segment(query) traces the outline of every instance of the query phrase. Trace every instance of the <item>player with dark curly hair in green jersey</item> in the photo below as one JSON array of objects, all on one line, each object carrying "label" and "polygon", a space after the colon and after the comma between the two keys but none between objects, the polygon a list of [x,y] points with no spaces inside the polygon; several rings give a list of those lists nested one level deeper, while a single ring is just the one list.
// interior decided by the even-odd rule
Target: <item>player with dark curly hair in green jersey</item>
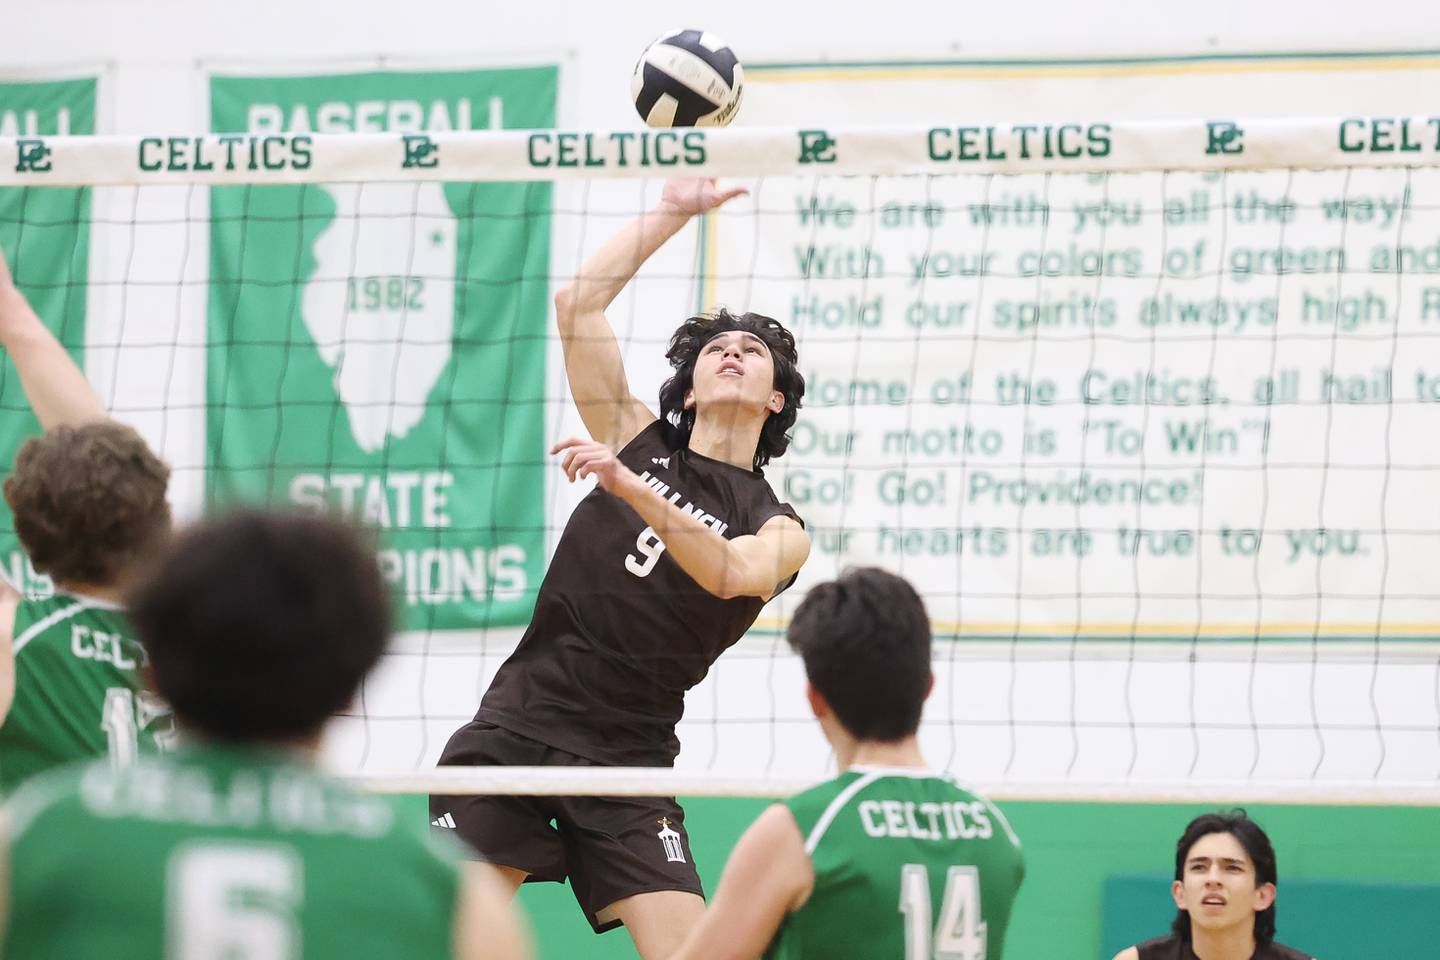
[{"label": "player with dark curly hair in green jersey", "polygon": [[0,795],[7,794],[28,778],[67,761],[106,754],[120,766],[154,746],[170,727],[164,706],[143,693],[139,671],[145,656],[119,604],[120,594],[144,556],[170,529],[171,517],[166,495],[170,471],[134,429],[111,419],[82,372],[28,304],[0,256],[0,344],[13,365],[44,434],[25,440],[2,487],[19,539],[34,569],[54,582],[54,595],[27,597],[9,583],[0,583]]},{"label": "player with dark curly hair in green jersey", "polygon": [[146,677],[173,708],[182,743],[117,770],[103,759],[76,763],[32,778],[14,794],[0,824],[0,956],[22,958],[305,958],[315,960],[523,960],[529,952],[505,891],[488,872],[461,869],[458,847],[378,797],[322,774],[315,766],[325,722],[352,701],[388,643],[390,600],[382,580],[372,537],[328,518],[302,514],[243,511],[192,526],[174,539],[126,597],[139,638],[149,653]]}]

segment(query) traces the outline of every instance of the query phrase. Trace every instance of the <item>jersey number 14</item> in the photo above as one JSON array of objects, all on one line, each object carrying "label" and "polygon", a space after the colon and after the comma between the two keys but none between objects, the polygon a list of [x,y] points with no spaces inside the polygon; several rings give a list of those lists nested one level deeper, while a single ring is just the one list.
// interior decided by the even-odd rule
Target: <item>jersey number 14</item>
[{"label": "jersey number 14", "polygon": [[932,908],[928,869],[923,864],[907,864],[902,867],[899,909],[904,918],[905,960],[987,960],[987,926],[981,918],[980,882],[978,868],[974,866],[952,866],[948,869],[938,922],[934,923],[932,935]]}]

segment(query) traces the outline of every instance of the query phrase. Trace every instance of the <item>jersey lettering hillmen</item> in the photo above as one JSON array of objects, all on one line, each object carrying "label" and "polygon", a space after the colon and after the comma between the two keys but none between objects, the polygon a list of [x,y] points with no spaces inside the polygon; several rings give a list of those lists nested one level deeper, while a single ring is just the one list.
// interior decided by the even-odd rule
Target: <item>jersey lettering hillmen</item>
[{"label": "jersey lettering hillmen", "polygon": [[[713,662],[751,626],[765,602],[757,597],[718,598],[701,588],[666,551],[665,544],[628,504],[596,487],[573,511],[538,594],[534,616],[516,651],[498,671],[475,718],[596,762],[609,765],[670,765],[680,750],[674,727],[682,715],[684,693],[704,678]],[[726,539],[755,533],[776,514],[799,519],[791,507],[779,501],[760,470],[747,470],[665,444],[660,420],[649,425],[619,453],[619,459],[668,500],[691,513]]]}]

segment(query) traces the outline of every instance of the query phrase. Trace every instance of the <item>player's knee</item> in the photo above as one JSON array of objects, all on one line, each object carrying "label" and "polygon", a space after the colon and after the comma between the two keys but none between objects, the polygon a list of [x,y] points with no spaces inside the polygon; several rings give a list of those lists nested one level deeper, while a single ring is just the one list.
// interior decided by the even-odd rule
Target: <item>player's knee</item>
[{"label": "player's knee", "polygon": [[699,895],[685,891],[670,890],[637,894],[614,902],[601,913],[601,917],[612,916],[623,922],[642,960],[665,960],[678,951],[691,930],[699,921],[704,909],[704,900]]}]

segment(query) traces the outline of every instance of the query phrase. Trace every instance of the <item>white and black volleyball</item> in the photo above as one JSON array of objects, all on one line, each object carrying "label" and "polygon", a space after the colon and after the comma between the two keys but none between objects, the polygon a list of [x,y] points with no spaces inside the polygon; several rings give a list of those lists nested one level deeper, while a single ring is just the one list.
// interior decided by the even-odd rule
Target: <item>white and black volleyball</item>
[{"label": "white and black volleyball", "polygon": [[699,30],[688,29],[671,32],[654,41],[644,52],[637,63],[632,80],[632,93],[637,110],[648,126],[660,128],[728,125],[736,114],[743,90],[743,69],[728,44],[713,34]]}]

